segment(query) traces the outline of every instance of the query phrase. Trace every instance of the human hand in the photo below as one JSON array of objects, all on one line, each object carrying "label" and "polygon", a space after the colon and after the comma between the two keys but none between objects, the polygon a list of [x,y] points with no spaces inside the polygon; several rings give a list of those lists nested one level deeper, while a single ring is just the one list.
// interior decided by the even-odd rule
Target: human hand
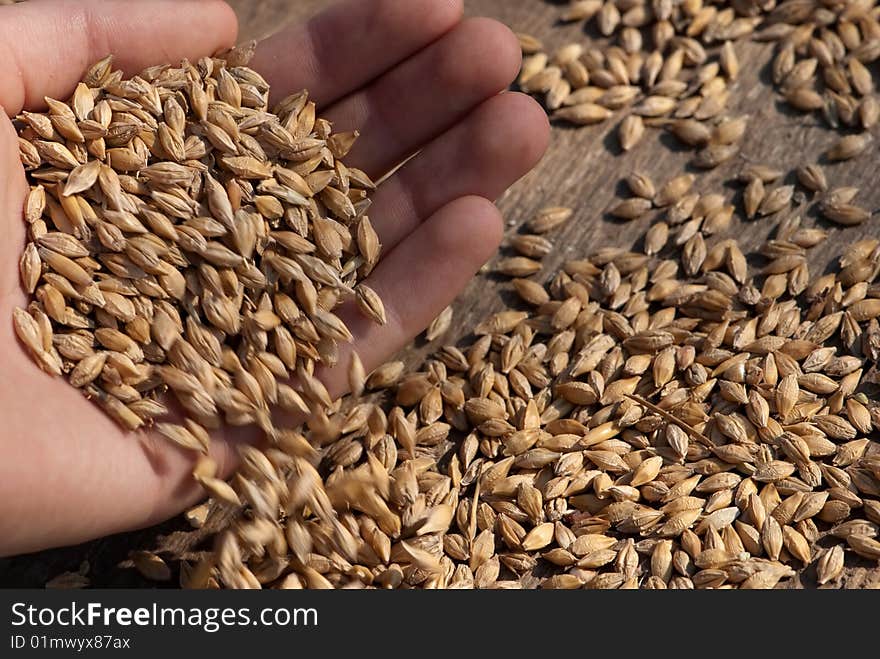
[{"label": "human hand", "polygon": [[[369,371],[421,331],[457,294],[495,250],[502,236],[502,219],[491,201],[536,163],[547,145],[548,127],[544,113],[530,98],[504,91],[519,70],[519,49],[515,37],[499,23],[484,19],[462,19],[461,0],[349,0],[301,25],[292,26],[261,44],[252,64],[272,85],[277,98],[306,87],[337,131],[358,130],[363,134],[346,161],[378,179],[412,153],[419,153],[378,188],[370,214],[383,246],[383,259],[367,283],[383,297],[389,323],[380,327],[345,307],[340,312],[355,337],[353,345]],[[204,495],[191,479],[192,456],[153,433],[126,433],[61,378],[53,378],[38,369],[17,342],[11,323],[12,309],[25,303],[17,268],[26,230],[20,213],[27,189],[12,123],[0,118],[0,210],[8,238],[1,247],[0,346],[7,358],[0,386],[0,556],[81,541],[166,520]],[[237,37],[235,15],[220,0],[86,0],[76,3],[48,0],[0,9],[0,41],[6,49],[5,70],[0,71],[0,103],[11,118],[23,109],[40,110],[44,97],[67,98],[86,67],[109,53],[115,54],[114,64],[130,75],[151,64],[197,58],[231,46]],[[215,435],[211,453],[225,475],[234,467],[236,442],[256,440],[257,432],[230,428]],[[345,352],[338,368],[325,372],[325,382],[333,396],[345,393]]]}]

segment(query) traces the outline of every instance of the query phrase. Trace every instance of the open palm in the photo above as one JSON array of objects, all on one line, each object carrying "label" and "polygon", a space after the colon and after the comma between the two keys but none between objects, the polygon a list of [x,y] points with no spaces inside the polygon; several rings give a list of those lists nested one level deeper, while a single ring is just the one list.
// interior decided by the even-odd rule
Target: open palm
[{"label": "open palm", "polygon": [[[519,49],[515,38],[503,25],[484,19],[462,19],[461,0],[349,0],[304,24],[292,26],[258,46],[252,66],[265,75],[279,98],[301,88],[309,89],[321,112],[340,131],[359,129],[363,135],[346,161],[377,179],[414,152],[419,154],[386,180],[375,193],[371,217],[382,242],[384,258],[367,282],[383,297],[389,322],[380,328],[347,308],[340,312],[355,337],[354,346],[368,370],[385,360],[429,323],[454,297],[495,250],[501,238],[502,221],[491,201],[539,160],[547,144],[547,122],[541,109],[525,96],[503,92],[519,70]],[[0,556],[69,543],[155,523],[177,513],[202,495],[189,476],[193,458],[151,433],[127,434],[62,379],[50,377],[36,368],[16,341],[11,322],[12,309],[25,303],[16,268],[25,237],[20,211],[27,190],[13,125],[0,118],[0,211],[6,237],[0,251],[0,348],[6,359],[0,389]],[[0,103],[11,118],[23,109],[41,110],[44,96],[66,99],[88,65],[111,52],[117,65],[130,75],[149,65],[203,56],[231,46],[237,37],[234,13],[220,0],[87,0],[76,3],[46,0],[0,9],[0,43],[5,51],[0,72]],[[234,466],[234,443],[250,436],[230,431],[218,436],[211,450],[225,474]],[[344,394],[345,375],[338,368],[323,375],[332,395]]]}]

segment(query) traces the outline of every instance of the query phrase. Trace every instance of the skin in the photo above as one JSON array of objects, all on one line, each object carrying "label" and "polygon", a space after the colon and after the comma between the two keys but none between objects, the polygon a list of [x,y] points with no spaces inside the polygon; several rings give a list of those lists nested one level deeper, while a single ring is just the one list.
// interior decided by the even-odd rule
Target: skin
[{"label": "skin", "polygon": [[[384,299],[389,323],[379,328],[347,306],[339,311],[355,337],[354,345],[341,351],[340,368],[320,374],[334,396],[345,393],[346,350],[356,349],[368,371],[392,356],[448,305],[496,249],[502,236],[502,218],[491,201],[535,165],[548,145],[548,124],[542,109],[526,96],[505,91],[517,73],[520,55],[516,39],[506,27],[488,19],[463,19],[461,0],[348,0],[302,24],[290,27],[261,44],[251,65],[267,77],[278,97],[306,87],[338,131],[358,129],[364,134],[346,161],[377,179],[414,152],[419,154],[389,178],[376,193],[370,215],[383,243],[383,260],[367,281]],[[190,481],[193,457],[150,432],[126,433],[62,379],[50,377],[36,368],[15,338],[11,322],[12,308],[26,304],[16,268],[26,235],[20,212],[27,189],[11,118],[23,109],[42,110],[44,96],[66,99],[88,65],[111,52],[117,65],[130,75],[149,65],[212,54],[235,43],[237,28],[234,12],[220,0],[86,0],[76,3],[42,0],[4,8],[0,32],[0,106],[6,110],[0,122],[0,215],[5,223],[0,251],[0,339],[5,368],[0,385],[0,556],[83,541],[153,524],[172,517],[205,495]],[[215,435],[211,452],[225,475],[235,467],[235,443],[258,439],[252,431],[228,430]]]}]

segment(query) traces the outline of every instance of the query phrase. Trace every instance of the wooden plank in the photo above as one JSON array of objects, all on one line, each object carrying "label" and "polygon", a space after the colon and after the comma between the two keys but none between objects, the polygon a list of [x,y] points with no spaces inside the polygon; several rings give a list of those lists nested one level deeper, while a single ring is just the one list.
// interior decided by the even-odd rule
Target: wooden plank
[{"label": "wooden plank", "polygon": [[[766,69],[772,53],[772,45],[743,41],[735,44],[743,72],[731,88],[730,116],[748,114],[751,123],[739,156],[710,172],[687,168],[693,152],[682,148],[669,134],[650,128],[640,144],[629,153],[621,153],[614,131],[627,111],[621,111],[601,125],[587,128],[555,127],[547,155],[537,168],[509,190],[498,202],[512,233],[545,205],[569,205],[577,211],[566,227],[548,237],[561,247],[545,259],[542,275],[548,280],[566,259],[586,254],[602,246],[634,247],[657,214],[653,214],[638,222],[621,223],[604,216],[607,209],[618,197],[621,179],[635,169],[648,174],[658,185],[685,168],[697,174],[696,192],[718,192],[739,204],[742,188],[728,183],[748,163],[764,163],[789,173],[780,184],[794,183],[793,170],[798,166],[820,161],[822,155],[840,136],[824,126],[818,117],[793,112],[780,105]],[[542,39],[549,51],[574,41],[585,43],[590,36],[581,25],[565,25],[558,23],[559,3],[531,1],[465,0],[467,14],[494,17],[518,31],[528,32]],[[504,281],[490,275],[476,278],[455,303],[455,319],[446,337],[462,336],[480,319],[503,306]],[[858,228],[844,230],[816,217],[815,204],[799,191],[791,213],[802,213],[806,225],[830,229],[829,240],[810,251],[810,271],[821,272],[831,264],[847,244],[876,232],[872,221]],[[872,186],[873,173],[868,153],[851,161],[825,166],[830,186],[852,185],[864,188],[855,201],[869,210],[880,206],[880,186]],[[261,4],[263,25],[280,24],[309,15],[320,7],[332,4],[331,0],[264,0]],[[738,237],[744,250],[757,248],[773,231],[779,216],[751,222],[736,221],[727,233],[709,240],[709,244],[728,237]],[[429,352],[431,347],[418,344],[404,353],[408,362],[415,363]],[[247,0],[236,1],[244,15],[251,9]]]},{"label": "wooden plank", "polygon": [[261,39],[281,29],[290,22],[304,19],[332,3],[325,0],[227,0],[238,16],[240,27],[239,35],[241,40],[252,39]]}]

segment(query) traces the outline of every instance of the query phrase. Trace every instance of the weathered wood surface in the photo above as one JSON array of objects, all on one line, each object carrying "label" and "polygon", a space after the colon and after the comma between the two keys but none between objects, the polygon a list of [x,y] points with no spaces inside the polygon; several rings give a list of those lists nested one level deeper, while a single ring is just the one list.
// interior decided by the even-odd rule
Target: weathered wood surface
[{"label": "weathered wood surface", "polygon": [[[627,224],[610,221],[604,213],[620,191],[619,180],[635,169],[650,175],[658,185],[685,168],[692,154],[662,132],[650,129],[639,145],[629,153],[620,153],[614,131],[624,115],[623,111],[599,127],[577,128],[555,127],[550,148],[543,162],[498,201],[512,231],[546,205],[567,205],[577,210],[575,216],[564,228],[549,236],[559,248],[545,259],[543,275],[549,278],[564,260],[606,246],[633,247],[653,218]],[[821,161],[821,155],[839,136],[823,126],[820,119],[789,111],[780,105],[769,81],[767,68],[772,46],[742,41],[735,46],[743,71],[733,86],[731,114],[748,114],[752,120],[739,157],[709,173],[697,171],[696,192],[720,192],[739,202],[741,186],[725,185],[746,163],[763,163],[790,172],[797,166]],[[179,532],[187,526],[178,520],[155,528],[96,541],[82,546],[0,561],[0,585],[38,586],[64,570],[75,570],[81,561],[88,558],[95,586],[130,586],[144,583],[132,570],[115,569],[130,548],[192,546],[192,539]],[[466,0],[468,14],[496,17],[515,29],[539,36],[550,49],[586,37],[582,26],[558,26],[559,3],[530,0]],[[263,37],[330,4],[330,0],[230,0],[240,17],[242,39]],[[453,326],[440,342],[467,336],[467,329],[500,307],[507,288],[503,280],[490,274],[478,276],[456,301]],[[875,220],[855,229],[841,230],[817,218],[810,200],[801,195],[793,212],[802,212],[805,223],[832,230],[826,242],[810,251],[811,272],[821,272],[830,265],[848,243],[878,232]],[[863,189],[855,200],[866,209],[880,208],[880,185],[875,184],[876,146],[851,162],[824,166],[831,186],[852,185]],[[745,250],[756,248],[772,231],[777,221],[773,218],[734,225],[728,233],[708,241],[737,236]],[[856,566],[848,571],[847,584],[855,588],[876,579],[876,571]],[[415,366],[432,348],[419,341],[402,356]],[[793,174],[783,182],[793,183]]]}]

